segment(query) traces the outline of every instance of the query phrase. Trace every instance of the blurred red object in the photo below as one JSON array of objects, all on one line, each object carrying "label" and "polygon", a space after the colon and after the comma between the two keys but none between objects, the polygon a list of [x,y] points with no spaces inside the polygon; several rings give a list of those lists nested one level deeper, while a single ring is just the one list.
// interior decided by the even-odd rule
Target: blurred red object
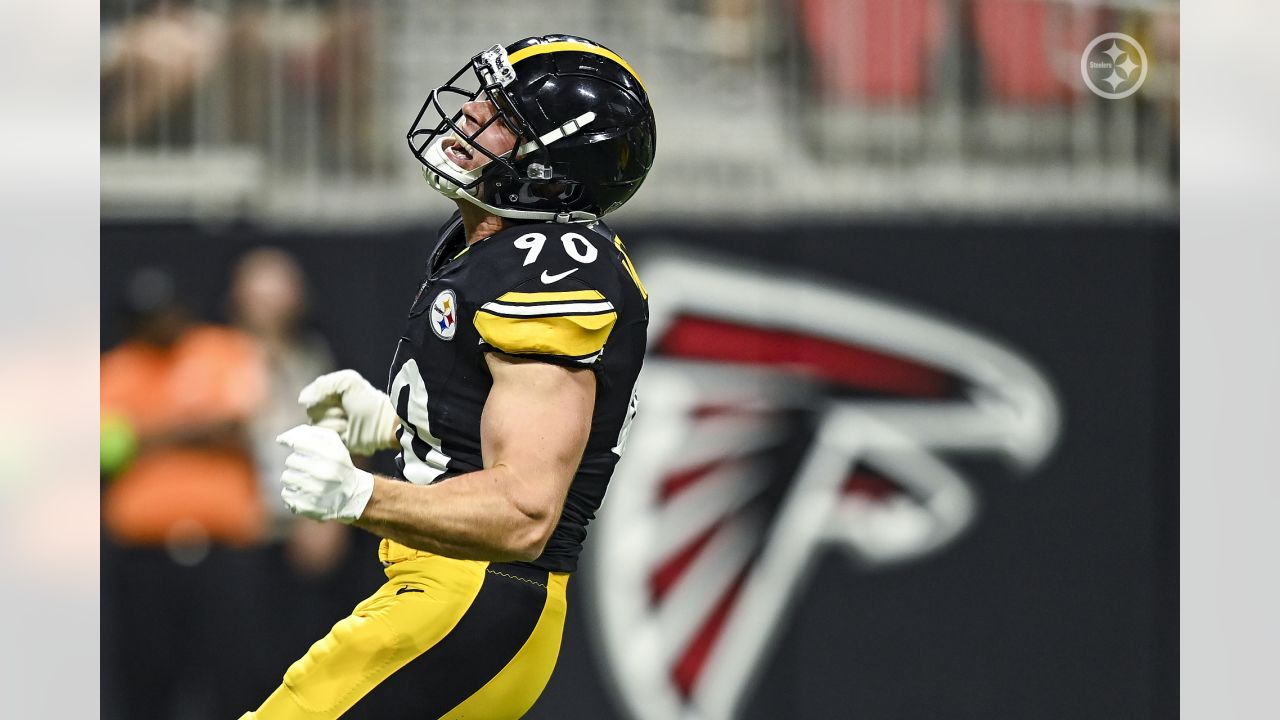
[{"label": "blurred red object", "polygon": [[837,97],[875,103],[918,102],[924,92],[929,60],[937,50],[942,33],[943,12],[938,0],[799,0],[802,31],[812,54],[817,80],[825,91]]}]

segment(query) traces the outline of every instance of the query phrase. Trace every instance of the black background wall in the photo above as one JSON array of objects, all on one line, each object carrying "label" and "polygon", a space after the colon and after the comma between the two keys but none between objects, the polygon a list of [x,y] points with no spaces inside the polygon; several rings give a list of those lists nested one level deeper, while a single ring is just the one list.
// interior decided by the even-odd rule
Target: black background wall
[{"label": "black background wall", "polygon": [[[981,495],[981,516],[973,530],[947,549],[920,562],[876,572],[859,571],[840,555],[825,557],[794,609],[744,714],[752,720],[771,718],[1170,718],[1177,713],[1177,227],[1158,223],[876,223],[727,228],[714,226],[628,227],[619,227],[644,275],[643,254],[660,244],[688,246],[812,274],[895,298],[974,327],[1016,348],[1043,369],[1060,396],[1065,421],[1058,447],[1046,463],[1024,481],[980,464],[965,468]],[[173,270],[194,307],[203,317],[220,318],[230,264],[240,253],[259,244],[276,245],[297,254],[311,280],[313,317],[342,362],[380,384],[435,233],[433,227],[372,233],[293,234],[253,228],[150,224],[105,226],[102,231],[103,348],[119,341],[119,290],[131,270],[150,263]],[[602,662],[589,641],[581,575],[571,585],[571,615],[559,668],[531,718],[623,718],[608,692]],[[352,586],[353,600],[373,589]]]}]

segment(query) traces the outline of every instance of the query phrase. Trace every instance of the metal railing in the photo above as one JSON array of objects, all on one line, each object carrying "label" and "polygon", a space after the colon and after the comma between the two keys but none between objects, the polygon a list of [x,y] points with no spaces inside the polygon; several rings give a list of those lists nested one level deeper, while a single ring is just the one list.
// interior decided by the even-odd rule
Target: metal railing
[{"label": "metal railing", "polygon": [[[403,144],[404,131],[426,93],[480,48],[533,34],[569,32],[598,38],[631,60],[652,92],[660,133],[658,161],[644,189],[623,212],[630,216],[696,219],[827,215],[945,213],[1165,214],[1177,209],[1177,6],[1166,2],[1049,2],[1037,0],[663,0],[641,3],[575,0],[546,4],[499,0],[484,3],[338,0],[190,1],[107,0],[102,7],[102,204],[104,219],[148,216],[239,217],[289,224],[381,224],[438,216],[444,208],[424,186]],[[1092,36],[1117,29],[1141,39],[1152,69],[1142,92],[1124,100],[1104,100],[1087,91],[1079,73],[1080,54]]]}]

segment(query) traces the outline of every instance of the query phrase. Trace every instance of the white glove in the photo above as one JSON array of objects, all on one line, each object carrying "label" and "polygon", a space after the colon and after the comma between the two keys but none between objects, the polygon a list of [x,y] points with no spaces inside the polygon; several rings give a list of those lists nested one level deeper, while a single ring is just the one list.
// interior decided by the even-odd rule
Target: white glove
[{"label": "white glove", "polygon": [[374,487],[373,475],[354,466],[347,449],[333,430],[309,425],[300,425],[289,430],[277,437],[277,441],[292,450],[285,463],[286,468],[282,474],[282,498],[293,513],[318,520],[338,520],[348,524],[358,519],[369,501]]},{"label": "white glove", "polygon": [[320,376],[304,388],[299,395],[299,403],[304,407],[312,424],[336,431],[353,455],[370,455],[379,450],[396,447],[395,434],[399,421],[389,396],[374,387],[357,372],[347,369]]}]

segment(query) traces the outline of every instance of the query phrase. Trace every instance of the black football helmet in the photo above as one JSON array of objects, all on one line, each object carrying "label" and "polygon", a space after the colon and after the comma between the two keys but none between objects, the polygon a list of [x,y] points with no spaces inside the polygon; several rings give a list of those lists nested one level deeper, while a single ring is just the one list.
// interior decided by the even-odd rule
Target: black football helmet
[{"label": "black football helmet", "polygon": [[[646,89],[632,68],[619,55],[590,40],[568,34],[525,38],[506,47],[496,45],[480,53],[427,97],[406,137],[411,151],[425,167],[423,176],[433,188],[450,198],[464,199],[504,218],[564,222],[591,222],[620,207],[638,190],[653,162],[656,146],[656,124]],[[494,122],[504,122],[518,137],[514,150],[499,157],[474,140]],[[490,158],[487,164],[468,172],[448,158],[441,144],[452,137]],[[469,136],[458,125],[465,102],[489,99],[498,112]]]}]

